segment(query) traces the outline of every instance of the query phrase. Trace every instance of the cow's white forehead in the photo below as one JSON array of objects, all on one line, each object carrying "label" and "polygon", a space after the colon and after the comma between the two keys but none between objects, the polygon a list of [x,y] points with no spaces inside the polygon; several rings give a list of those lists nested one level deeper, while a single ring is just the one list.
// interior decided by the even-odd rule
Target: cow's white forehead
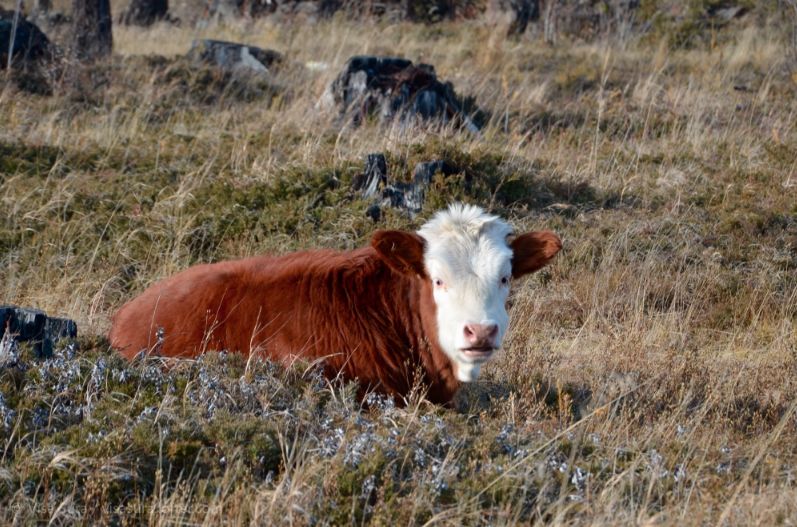
[{"label": "cow's white forehead", "polygon": [[427,263],[434,262],[445,264],[453,272],[459,275],[472,273],[481,274],[502,272],[501,268],[507,265],[513,254],[506,241],[507,236],[512,233],[512,228],[501,218],[487,213],[480,207],[462,204],[451,204],[448,209],[440,211],[429,221],[420,228],[418,234],[426,240],[425,259]]}]

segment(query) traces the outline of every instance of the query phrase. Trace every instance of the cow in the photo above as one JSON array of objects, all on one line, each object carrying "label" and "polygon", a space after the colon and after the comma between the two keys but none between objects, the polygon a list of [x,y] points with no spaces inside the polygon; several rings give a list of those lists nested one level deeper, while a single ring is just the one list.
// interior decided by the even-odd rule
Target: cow
[{"label": "cow", "polygon": [[476,381],[483,366],[500,347],[508,326],[507,302],[511,280],[543,268],[561,249],[560,239],[552,232],[540,231],[514,235],[510,224],[474,205],[453,204],[433,217],[416,232],[376,230],[369,246],[350,251],[315,250],[197,265],[155,284],[122,307],[114,316],[109,336],[111,344],[130,360],[142,351],[168,357],[194,357],[208,350],[225,350],[287,362],[299,358],[322,363],[326,376],[360,381],[361,395],[370,389],[402,401],[419,381],[426,385],[428,401],[448,405],[462,382]]}]

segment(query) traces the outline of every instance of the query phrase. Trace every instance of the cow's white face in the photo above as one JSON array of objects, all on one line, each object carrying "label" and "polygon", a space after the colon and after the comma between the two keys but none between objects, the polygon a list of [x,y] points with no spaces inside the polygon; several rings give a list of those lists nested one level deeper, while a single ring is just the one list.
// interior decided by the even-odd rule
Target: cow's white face
[{"label": "cow's white face", "polygon": [[438,344],[452,362],[458,379],[466,382],[476,380],[483,364],[492,358],[501,345],[508,326],[507,300],[511,279],[536,271],[548,263],[562,246],[558,236],[546,231],[526,233],[507,241],[513,230],[507,223],[475,206],[454,204],[446,210],[440,211],[415,234],[396,231],[380,231],[373,236],[372,244],[380,255],[397,271],[429,281],[434,301]]},{"label": "cow's white face", "polygon": [[512,229],[497,217],[488,215],[476,207],[453,206],[447,211],[441,212],[418,231],[425,242],[424,261],[427,277],[432,283],[436,312],[439,344],[454,364],[457,377],[462,381],[472,381],[478,377],[481,367],[501,345],[509,320],[506,305],[512,274],[512,251],[506,240]]}]

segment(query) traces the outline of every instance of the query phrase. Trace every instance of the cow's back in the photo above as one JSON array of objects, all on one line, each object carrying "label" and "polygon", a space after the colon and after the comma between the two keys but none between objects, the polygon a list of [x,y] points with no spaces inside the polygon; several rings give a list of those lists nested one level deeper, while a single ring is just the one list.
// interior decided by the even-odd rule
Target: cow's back
[{"label": "cow's back", "polygon": [[232,264],[237,262],[222,262],[224,263],[198,265],[154,284],[138,296],[126,304],[115,314],[109,336],[112,345],[130,358],[142,350],[155,351],[166,356],[194,356],[202,351],[202,342],[206,341],[207,315],[218,310],[221,301],[231,284],[236,284],[238,272]]},{"label": "cow's back", "polygon": [[330,288],[335,285],[331,275],[370,256],[369,252],[360,250],[353,253],[330,251],[313,251],[294,253],[277,257],[260,256],[241,260],[195,266],[157,283],[123,306],[115,316],[110,334],[111,344],[129,358],[143,350],[154,351],[160,355],[174,357],[193,357],[205,351],[224,350],[247,353],[260,349],[263,354],[278,359],[290,354],[315,356],[330,351],[318,346],[316,334],[323,333],[325,321],[342,299]]}]

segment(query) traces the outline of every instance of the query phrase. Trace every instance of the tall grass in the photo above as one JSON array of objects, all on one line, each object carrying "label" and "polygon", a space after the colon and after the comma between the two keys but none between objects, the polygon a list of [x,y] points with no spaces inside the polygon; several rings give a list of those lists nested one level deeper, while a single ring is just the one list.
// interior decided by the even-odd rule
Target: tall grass
[{"label": "tall grass", "polygon": [[[797,359],[797,93],[787,24],[759,24],[751,16],[717,42],[681,50],[642,36],[543,45],[536,35],[508,41],[475,22],[420,25],[355,24],[339,19],[301,27],[252,22],[195,29],[158,26],[148,30],[115,28],[116,57],[49,98],[23,94],[7,83],[0,95],[0,302],[36,306],[79,321],[82,352],[41,362],[20,351],[26,369],[6,364],[0,372],[0,517],[5,521],[189,523],[396,524],[791,524],[797,519],[794,448]],[[416,162],[446,157],[477,182],[467,189],[457,177],[437,182],[417,219],[389,209],[379,227],[413,228],[451,198],[477,202],[507,216],[519,229],[548,228],[559,232],[566,246],[552,267],[514,286],[511,330],[501,357],[460,394],[456,411],[432,407],[418,393],[401,409],[377,398],[362,408],[352,387],[325,381],[308,365],[281,366],[216,354],[164,370],[155,359],[129,365],[114,355],[102,338],[115,309],[149,284],[193,263],[311,247],[351,248],[366,243],[375,226],[363,213],[368,204],[347,190],[366,153],[387,152],[391,176],[408,179]],[[348,125],[320,103],[324,90],[351,54],[394,54],[428,63],[491,114],[479,136],[451,128]],[[253,92],[247,100],[180,58],[198,36],[237,40],[282,51],[288,62],[274,73],[272,91]],[[141,56],[152,52],[172,57],[162,63]]]}]

